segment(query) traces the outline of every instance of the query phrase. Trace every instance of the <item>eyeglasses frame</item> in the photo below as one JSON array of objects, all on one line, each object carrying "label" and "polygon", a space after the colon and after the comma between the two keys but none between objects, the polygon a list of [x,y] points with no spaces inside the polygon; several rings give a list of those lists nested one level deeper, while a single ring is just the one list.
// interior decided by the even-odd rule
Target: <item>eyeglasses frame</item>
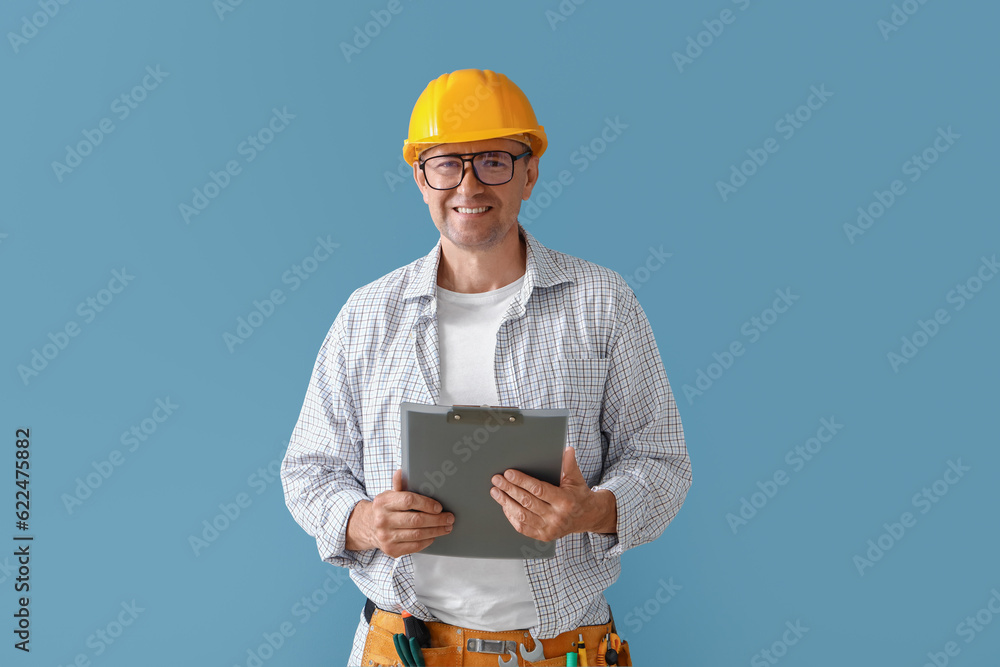
[{"label": "eyeglasses frame", "polygon": [[[503,150],[487,150],[474,153],[458,154],[445,154],[432,156],[420,161],[420,168],[424,175],[424,180],[428,187],[440,191],[445,191],[459,187],[464,180],[466,162],[471,163],[473,173],[476,179],[486,186],[497,186],[505,184],[513,180],[514,170],[517,161],[524,157],[532,154],[532,150],[529,149],[524,152],[516,156],[509,151]],[[475,157],[487,153],[507,153],[512,159],[512,165],[511,176],[505,182],[485,184],[479,176],[473,161]],[[447,188],[440,188],[430,185],[426,175],[425,166],[427,161],[441,157],[459,157],[462,161],[462,170],[459,182],[454,186]]]}]

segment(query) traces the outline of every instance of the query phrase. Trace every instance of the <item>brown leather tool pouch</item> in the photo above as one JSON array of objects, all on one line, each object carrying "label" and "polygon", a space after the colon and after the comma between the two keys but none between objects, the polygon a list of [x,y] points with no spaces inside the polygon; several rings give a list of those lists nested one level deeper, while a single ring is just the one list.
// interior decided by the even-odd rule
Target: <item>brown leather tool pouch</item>
[{"label": "brown leather tool pouch", "polygon": [[[371,624],[362,656],[362,666],[367,667],[382,667],[403,665],[396,651],[392,636],[394,633],[376,625]],[[423,648],[422,654],[427,667],[460,667],[462,663],[461,649],[456,646],[446,646],[438,648]]]},{"label": "brown leather tool pouch", "polygon": [[[427,667],[458,667],[462,665],[491,667],[500,664],[521,664],[531,667],[562,667],[566,665],[566,652],[576,651],[576,639],[581,633],[590,650],[590,664],[595,664],[596,649],[605,634],[612,631],[612,622],[606,624],[580,627],[551,639],[540,640],[546,659],[531,662],[521,655],[522,651],[533,651],[537,648],[534,640],[526,631],[483,632],[436,622],[427,622],[433,648],[423,648],[422,654]],[[362,656],[362,667],[381,667],[402,665],[393,641],[393,635],[404,631],[402,618],[396,614],[378,609],[370,603],[366,610],[369,628]],[[519,649],[516,654],[501,655],[482,652],[471,652],[466,644],[475,637],[496,641],[510,642]],[[623,641],[618,652],[618,666],[632,666],[628,643]]]},{"label": "brown leather tool pouch", "polygon": [[625,667],[631,667],[633,664],[631,660],[629,648],[627,641],[622,641],[621,647],[618,651],[618,658],[617,665]]}]

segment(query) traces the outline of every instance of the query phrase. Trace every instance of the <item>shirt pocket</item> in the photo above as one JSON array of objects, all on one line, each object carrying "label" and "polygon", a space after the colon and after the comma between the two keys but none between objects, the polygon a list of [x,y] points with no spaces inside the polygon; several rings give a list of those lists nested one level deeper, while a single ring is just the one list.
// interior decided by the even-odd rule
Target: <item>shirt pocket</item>
[{"label": "shirt pocket", "polygon": [[558,361],[563,403],[570,412],[568,425],[567,444],[575,448],[578,465],[589,483],[596,483],[601,471],[603,455],[600,422],[605,387],[610,362],[609,358],[563,358]]}]

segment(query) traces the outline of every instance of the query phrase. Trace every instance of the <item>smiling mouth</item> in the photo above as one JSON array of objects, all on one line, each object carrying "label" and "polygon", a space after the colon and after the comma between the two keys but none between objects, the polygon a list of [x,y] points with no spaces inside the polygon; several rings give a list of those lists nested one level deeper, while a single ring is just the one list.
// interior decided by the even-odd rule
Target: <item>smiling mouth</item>
[{"label": "smiling mouth", "polygon": [[455,207],[454,210],[461,214],[477,214],[484,213],[493,207],[487,206],[482,207],[473,208],[461,207]]}]

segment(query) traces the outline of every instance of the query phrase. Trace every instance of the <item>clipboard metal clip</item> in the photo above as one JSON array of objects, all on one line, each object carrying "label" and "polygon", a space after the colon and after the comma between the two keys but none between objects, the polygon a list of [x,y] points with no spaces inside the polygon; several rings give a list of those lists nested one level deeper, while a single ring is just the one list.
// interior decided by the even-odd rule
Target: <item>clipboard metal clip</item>
[{"label": "clipboard metal clip", "polygon": [[454,405],[452,410],[448,411],[445,416],[448,423],[483,425],[490,423],[498,425],[518,425],[523,424],[523,415],[518,408],[509,406],[467,405]]}]

